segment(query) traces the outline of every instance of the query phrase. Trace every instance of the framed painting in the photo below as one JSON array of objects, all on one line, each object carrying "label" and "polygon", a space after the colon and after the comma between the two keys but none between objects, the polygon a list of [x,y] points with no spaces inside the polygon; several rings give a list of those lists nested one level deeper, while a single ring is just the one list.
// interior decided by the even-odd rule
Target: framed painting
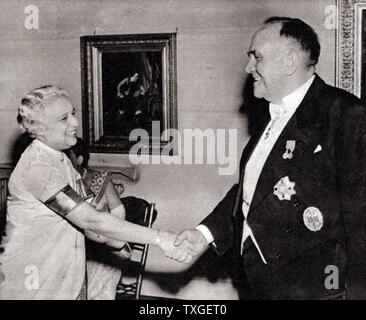
[{"label": "framed painting", "polygon": [[160,149],[169,142],[168,129],[177,129],[176,64],[176,33],[167,33],[165,34],[110,35],[102,35],[84,36],[80,38],[81,54],[82,108],[83,116],[83,138],[88,143],[90,152],[103,153],[118,153],[127,154],[135,143],[137,139],[131,139],[131,133],[141,129],[148,134],[149,140],[146,147],[151,149],[153,145],[158,145]]}]

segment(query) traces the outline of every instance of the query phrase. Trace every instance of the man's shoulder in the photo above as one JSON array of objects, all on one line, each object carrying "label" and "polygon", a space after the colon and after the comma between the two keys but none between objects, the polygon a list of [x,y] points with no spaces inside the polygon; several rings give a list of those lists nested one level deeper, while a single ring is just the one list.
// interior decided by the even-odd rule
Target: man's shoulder
[{"label": "man's shoulder", "polygon": [[351,104],[360,105],[365,104],[361,101],[362,100],[353,94],[343,89],[327,84],[324,81],[324,86],[322,87],[321,94],[319,98],[324,100],[325,102],[330,101],[336,101],[343,102],[349,104]]},{"label": "man's shoulder", "polygon": [[351,115],[362,114],[366,113],[366,106],[365,102],[353,94],[347,91],[325,83],[320,77],[317,82],[318,88],[314,89],[315,95],[313,100],[317,105],[317,109],[321,111],[322,114],[335,114],[339,117],[347,117]]}]

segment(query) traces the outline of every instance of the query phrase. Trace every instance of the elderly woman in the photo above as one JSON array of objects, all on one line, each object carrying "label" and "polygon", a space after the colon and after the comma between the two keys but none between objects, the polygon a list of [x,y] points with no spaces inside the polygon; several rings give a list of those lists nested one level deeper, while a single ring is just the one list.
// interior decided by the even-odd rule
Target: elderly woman
[{"label": "elderly woman", "polygon": [[4,251],[0,256],[1,269],[6,279],[0,284],[0,299],[86,299],[86,278],[85,235],[96,241],[116,247],[124,245],[123,241],[154,244],[160,247],[166,254],[185,257],[187,250],[174,248],[175,234],[151,229],[128,222],[104,211],[99,211],[87,202],[90,193],[81,194],[77,184],[78,175],[67,156],[62,152],[75,144],[78,122],[74,115],[74,110],[66,92],[53,86],[45,86],[32,91],[22,99],[19,109],[19,119],[26,131],[35,139],[23,153],[9,180],[8,217],[6,236],[3,240]]}]

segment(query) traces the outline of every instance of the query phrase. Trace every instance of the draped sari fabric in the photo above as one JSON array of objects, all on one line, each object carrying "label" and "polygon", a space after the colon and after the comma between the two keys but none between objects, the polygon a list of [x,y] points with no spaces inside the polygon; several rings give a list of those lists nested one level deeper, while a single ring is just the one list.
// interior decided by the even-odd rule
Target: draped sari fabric
[{"label": "draped sari fabric", "polygon": [[[103,245],[98,244],[91,241],[87,241],[87,264],[88,286],[88,300],[115,300],[116,288],[121,276],[121,259],[124,260],[130,258],[131,253],[130,248],[127,243],[119,252]],[[110,173],[103,171],[95,171],[89,170],[85,180],[86,186],[80,183],[81,187],[87,195],[89,188],[93,193],[95,197],[91,199],[91,203],[97,210],[104,211],[109,211],[107,200],[105,194],[108,183],[112,183]],[[121,204],[117,211],[124,212],[124,209]],[[114,214],[113,209],[110,213]]]},{"label": "draped sari fabric", "polygon": [[[77,299],[83,287],[86,271],[85,242],[83,234],[66,220],[45,206],[43,202],[68,184],[76,190],[75,180],[65,166],[65,155],[45,145],[38,140],[34,140],[30,146],[23,153],[9,180],[9,195],[8,199],[6,235],[3,240],[4,251],[0,256],[1,269],[4,274],[4,281],[0,283],[0,299]],[[74,170],[74,177],[78,174]]]}]

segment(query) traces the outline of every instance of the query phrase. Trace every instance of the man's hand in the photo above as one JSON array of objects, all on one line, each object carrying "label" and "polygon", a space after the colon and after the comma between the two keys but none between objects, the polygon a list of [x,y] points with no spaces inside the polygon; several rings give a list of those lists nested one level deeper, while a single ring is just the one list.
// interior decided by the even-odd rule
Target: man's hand
[{"label": "man's hand", "polygon": [[187,263],[191,261],[194,254],[194,252],[188,247],[189,243],[185,243],[180,245],[181,246],[177,246],[173,243],[176,241],[177,235],[169,231],[160,231],[159,236],[159,241],[157,244],[164,252],[167,257],[178,262]]},{"label": "man's hand", "polygon": [[183,246],[183,247],[188,249],[192,252],[191,253],[192,256],[196,255],[201,254],[208,248],[208,244],[202,233],[198,230],[183,230],[177,237],[175,241],[174,245],[179,248]]}]

